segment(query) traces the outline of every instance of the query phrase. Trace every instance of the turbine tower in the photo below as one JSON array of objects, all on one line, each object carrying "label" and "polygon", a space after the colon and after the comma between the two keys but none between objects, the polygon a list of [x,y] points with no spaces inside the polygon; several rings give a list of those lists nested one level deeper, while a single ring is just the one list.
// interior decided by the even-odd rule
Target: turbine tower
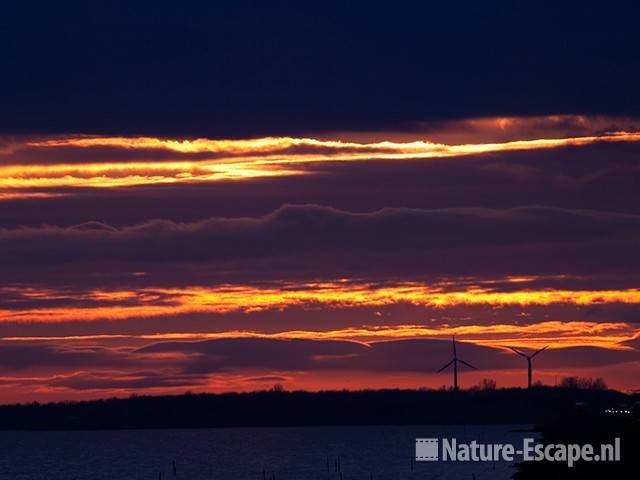
[{"label": "turbine tower", "polygon": [[436,373],[439,373],[446,369],[453,364],[453,385],[454,391],[458,391],[458,363],[462,364],[473,369],[477,368],[463,360],[462,360],[457,357],[455,335],[452,339],[453,353],[453,359],[437,371]]},{"label": "turbine tower", "polygon": [[528,389],[531,389],[532,385],[532,359],[537,355],[548,348],[550,346],[548,345],[534,352],[533,354],[529,355],[526,354],[513,347],[508,347],[517,354],[527,359],[528,373]]}]

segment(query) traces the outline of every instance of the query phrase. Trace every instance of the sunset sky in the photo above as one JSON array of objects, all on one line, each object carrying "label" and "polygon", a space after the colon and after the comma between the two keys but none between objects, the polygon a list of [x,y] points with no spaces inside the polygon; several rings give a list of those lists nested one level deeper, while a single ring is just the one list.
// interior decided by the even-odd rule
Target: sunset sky
[{"label": "sunset sky", "polygon": [[479,370],[460,374],[463,389],[493,377],[501,387],[526,385],[526,362],[508,349],[550,348],[534,360],[534,379],[551,385],[568,375],[603,377],[609,386],[629,391],[640,389],[640,66],[632,47],[640,36],[633,11],[556,5],[527,8],[502,4],[419,2],[388,11],[384,2],[291,4],[273,1],[269,9],[246,2],[170,3],[65,2],[53,5],[11,5],[0,16],[0,50],[4,68],[0,83],[0,403],[202,391],[249,391],[281,384],[288,389],[321,389],[450,386],[450,374],[434,372],[451,358],[451,336],[457,336],[460,356]]}]

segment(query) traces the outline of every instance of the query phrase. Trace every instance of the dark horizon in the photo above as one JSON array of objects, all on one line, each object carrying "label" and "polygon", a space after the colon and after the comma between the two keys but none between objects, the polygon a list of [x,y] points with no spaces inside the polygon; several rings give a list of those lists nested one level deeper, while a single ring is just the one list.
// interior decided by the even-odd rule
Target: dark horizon
[{"label": "dark horizon", "polygon": [[[479,387],[460,391],[427,389],[330,390],[314,392],[282,390],[277,386],[267,391],[211,393],[187,392],[179,395],[159,396],[135,395],[125,398],[109,398],[76,402],[32,403],[0,406],[0,430],[43,431],[201,428],[377,425],[504,424],[541,426],[580,417],[598,418],[605,417],[631,422],[639,419],[638,397],[607,389],[591,379],[582,383],[566,382],[567,386],[538,386],[532,389]],[[624,413],[604,413],[619,409]]]}]

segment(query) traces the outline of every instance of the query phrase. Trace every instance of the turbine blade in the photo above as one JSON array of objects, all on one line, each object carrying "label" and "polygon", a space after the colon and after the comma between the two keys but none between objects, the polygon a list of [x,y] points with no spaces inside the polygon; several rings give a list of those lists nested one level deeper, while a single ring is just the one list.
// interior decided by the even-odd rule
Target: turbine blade
[{"label": "turbine blade", "polygon": [[507,347],[517,354],[523,357],[528,358],[528,356],[522,352],[513,347]]},{"label": "turbine blade", "polygon": [[550,346],[548,345],[540,349],[531,355],[531,358],[535,357],[537,355],[548,348]]},{"label": "turbine blade", "polygon": [[466,362],[462,360],[458,359],[457,361],[473,369],[477,370],[477,368],[467,362]]},{"label": "turbine blade", "polygon": [[457,357],[456,348],[455,336],[452,337],[453,353],[455,359]]},{"label": "turbine blade", "polygon": [[441,372],[447,368],[451,365],[453,364],[454,360],[451,360],[451,361],[438,370],[436,373],[440,373]]}]

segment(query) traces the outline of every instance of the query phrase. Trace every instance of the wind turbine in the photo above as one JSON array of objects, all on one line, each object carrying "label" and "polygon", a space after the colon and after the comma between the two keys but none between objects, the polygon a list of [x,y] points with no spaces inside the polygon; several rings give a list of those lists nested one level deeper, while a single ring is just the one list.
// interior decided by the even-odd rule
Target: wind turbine
[{"label": "wind turbine", "polygon": [[513,347],[508,347],[517,354],[527,359],[528,373],[528,389],[531,389],[532,385],[532,359],[537,355],[548,348],[550,346],[548,345],[534,352],[533,354],[529,355],[526,354]]},{"label": "wind turbine", "polygon": [[458,363],[465,365],[473,369],[477,368],[468,363],[462,360],[457,357],[455,336],[452,337],[453,353],[453,359],[437,371],[436,373],[439,373],[446,369],[453,364],[453,385],[454,391],[458,391]]}]

